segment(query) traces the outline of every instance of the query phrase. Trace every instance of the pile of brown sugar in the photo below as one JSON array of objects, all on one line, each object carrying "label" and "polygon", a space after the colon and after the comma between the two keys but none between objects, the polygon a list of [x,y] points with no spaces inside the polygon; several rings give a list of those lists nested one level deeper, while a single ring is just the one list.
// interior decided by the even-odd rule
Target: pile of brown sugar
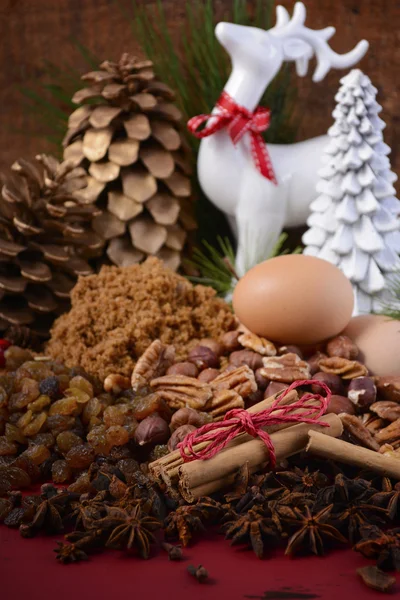
[{"label": "pile of brown sugar", "polygon": [[53,326],[46,353],[70,366],[79,365],[89,372],[103,378],[112,373],[119,373],[129,377],[138,358],[154,339],[158,338],[165,343],[174,344],[178,358],[183,358],[199,339],[206,337],[216,338],[237,326],[229,305],[217,297],[212,288],[192,284],[183,277],[165,268],[159,259],[149,258],[142,264],[123,268],[104,266],[98,274],[80,278],[72,293],[72,307],[69,313],[62,315]]}]

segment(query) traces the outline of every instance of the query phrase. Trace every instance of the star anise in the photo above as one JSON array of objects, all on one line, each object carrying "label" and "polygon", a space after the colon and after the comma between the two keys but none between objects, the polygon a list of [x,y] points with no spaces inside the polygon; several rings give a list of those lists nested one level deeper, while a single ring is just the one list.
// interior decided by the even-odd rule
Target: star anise
[{"label": "star anise", "polygon": [[203,497],[198,500],[196,504],[179,506],[175,511],[171,512],[165,520],[165,536],[170,539],[178,538],[183,546],[187,546],[195,532],[199,532],[204,530],[204,522],[214,520],[219,514],[221,510],[221,504],[208,497]]},{"label": "star anise", "polygon": [[8,492],[8,498],[2,498],[4,511],[2,517],[2,521],[7,527],[14,528],[20,527],[23,522],[31,520],[35,514],[38,503],[41,499],[36,496],[27,496],[23,497],[20,491]]},{"label": "star anise", "polygon": [[355,499],[347,504],[340,507],[335,507],[335,513],[334,517],[335,525],[347,536],[349,541],[353,544],[361,537],[361,529],[367,525],[385,525],[386,510],[382,508]]},{"label": "star anise", "polygon": [[297,508],[293,509],[296,516],[295,520],[288,520],[288,523],[296,527],[300,526],[294,534],[290,538],[288,542],[285,554],[295,554],[301,550],[306,550],[321,556],[324,552],[324,541],[337,541],[343,543],[347,542],[346,538],[331,524],[327,523],[330,519],[333,505],[329,505],[316,514],[306,505],[302,511]]},{"label": "star anise", "polygon": [[285,531],[287,523],[297,518],[294,509],[295,507],[299,508],[303,508],[304,506],[313,504],[313,500],[310,495],[296,492],[291,492],[285,488],[285,492],[281,497],[276,500],[270,500],[267,504],[267,508],[272,520],[274,523],[277,529],[283,537],[287,537],[287,533]]},{"label": "star anise", "polygon": [[[167,509],[165,501],[156,486],[152,478],[138,470],[135,473],[135,479],[131,479],[131,483],[126,487],[125,492],[120,498],[120,505],[123,506],[127,505],[133,501],[142,500],[143,508],[147,506],[151,514],[157,519],[163,521],[167,514]],[[110,491],[113,491],[113,485],[111,485]]]},{"label": "star anise", "polygon": [[231,503],[235,501],[243,498],[246,493],[249,486],[249,482],[250,476],[249,465],[246,461],[238,471],[235,476],[231,491],[225,495],[225,499],[227,503]]},{"label": "star anise", "polygon": [[389,478],[385,477],[383,479],[381,492],[376,492],[371,498],[371,504],[385,508],[390,519],[394,521],[397,516],[400,516],[400,481],[393,486]]},{"label": "star anise", "polygon": [[63,520],[70,510],[71,503],[77,496],[71,492],[58,490],[53,486],[47,484],[42,486],[41,491],[42,491],[39,502],[36,507],[35,514],[30,522],[21,524],[19,529],[20,533],[23,537],[34,537],[40,530],[44,530],[48,534],[60,533],[64,529]]},{"label": "star anise", "polygon": [[223,525],[223,529],[226,539],[231,539],[231,545],[247,543],[252,548],[258,558],[262,558],[266,543],[273,544],[277,542],[277,533],[273,521],[265,516],[264,514],[256,509],[250,509],[246,514],[238,515],[232,520],[227,522]]},{"label": "star anise", "polygon": [[336,475],[334,483],[332,486],[325,487],[317,492],[317,503],[324,505],[332,503],[336,504],[348,502],[355,499],[366,502],[372,496],[375,491],[370,482],[360,478],[351,479],[347,477],[342,473]]},{"label": "star anise", "polygon": [[64,564],[67,564],[84,560],[88,560],[88,556],[80,547],[73,543],[69,543],[57,542],[58,546],[54,551],[56,553],[56,557],[58,561]]},{"label": "star anise", "polygon": [[161,523],[157,519],[142,512],[139,504],[133,508],[124,510],[116,507],[107,508],[108,516],[102,519],[97,522],[98,526],[112,529],[111,533],[106,543],[106,547],[117,549],[121,549],[132,550],[135,546],[142,558],[149,558],[150,546],[155,540],[153,532],[161,527]]},{"label": "star anise", "polygon": [[76,529],[85,528],[90,528],[93,521],[100,519],[105,515],[105,500],[107,496],[107,492],[105,491],[98,492],[92,499],[89,495],[82,495],[79,500],[71,503],[72,510],[68,516],[68,521],[74,524]]},{"label": "star anise", "polygon": [[74,531],[67,534],[64,537],[66,540],[73,543],[80,548],[85,550],[89,550],[103,546],[104,546],[108,535],[108,531],[101,529],[92,529],[89,531]]},{"label": "star anise", "polygon": [[255,506],[262,506],[266,501],[265,497],[261,492],[259,486],[254,485],[254,486],[249,487],[247,491],[238,502],[235,508],[236,512],[240,513],[244,513],[246,512]]},{"label": "star anise", "polygon": [[286,487],[291,491],[303,493],[315,493],[320,489],[326,487],[328,483],[328,478],[318,470],[310,472],[307,466],[304,471],[297,467],[295,467],[290,471],[285,471],[277,472],[276,475],[277,479]]},{"label": "star anise", "polygon": [[373,526],[363,527],[361,532],[363,537],[353,548],[362,554],[366,557],[376,559],[378,568],[385,570],[390,570],[395,569],[400,572],[400,528],[393,529],[383,532],[380,528]]}]

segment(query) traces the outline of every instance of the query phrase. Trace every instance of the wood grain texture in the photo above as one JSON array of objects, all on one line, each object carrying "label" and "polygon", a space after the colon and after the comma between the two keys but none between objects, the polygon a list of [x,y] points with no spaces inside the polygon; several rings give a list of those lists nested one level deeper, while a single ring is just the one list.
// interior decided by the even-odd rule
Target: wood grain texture
[{"label": "wood grain texture", "polygon": [[[71,36],[83,43],[98,57],[116,59],[124,50],[140,54],[140,50],[133,37],[127,20],[114,0],[3,0],[0,4],[0,38],[2,42],[2,54],[0,78],[0,169],[5,169],[19,156],[29,157],[49,149],[45,141],[32,137],[35,127],[34,118],[24,111],[19,86],[33,84],[44,77],[43,60],[48,59],[61,66],[66,63],[74,66],[83,72],[86,68],[85,62],[71,41]],[[382,118],[387,122],[385,141],[393,148],[392,159],[395,170],[400,168],[400,155],[396,138],[396,130],[399,124],[400,58],[400,1],[394,0],[306,0],[309,26],[315,28],[333,25],[339,30],[330,43],[334,49],[341,52],[349,50],[361,38],[367,38],[372,46],[360,66],[368,74],[379,91],[378,100],[383,106]],[[322,83],[316,84],[311,82],[312,64],[310,74],[298,83],[300,90],[298,110],[303,117],[298,139],[303,139],[326,132],[332,121],[331,114],[340,76],[340,72],[331,72]],[[184,0],[162,0],[177,43],[184,12]],[[231,0],[217,0],[218,9],[222,10],[231,4]],[[283,5],[292,10],[294,0],[282,0]]]}]

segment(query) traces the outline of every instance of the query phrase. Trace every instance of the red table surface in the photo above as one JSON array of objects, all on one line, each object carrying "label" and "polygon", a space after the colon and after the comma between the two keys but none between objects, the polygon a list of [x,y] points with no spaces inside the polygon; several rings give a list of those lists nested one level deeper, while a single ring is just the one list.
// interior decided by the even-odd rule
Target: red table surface
[{"label": "red table surface", "polygon": [[[340,600],[377,599],[383,595],[367,588],[356,574],[356,568],[374,563],[349,549],[331,551],[326,557],[285,557],[280,550],[262,560],[257,559],[250,550],[232,546],[218,534],[209,534],[184,551],[184,560],[176,562],[169,561],[165,552],[160,550],[147,561],[115,551],[108,551],[91,556],[89,561],[65,566],[58,563],[52,551],[61,537],[39,537],[32,539],[21,539],[18,532],[2,526],[0,530],[0,600],[45,600],[49,598],[60,600],[119,600],[125,598],[140,600],[163,598],[174,600],[214,600],[255,598],[270,599],[305,600],[309,599]],[[200,584],[185,571],[189,564],[203,564],[209,571],[210,583]],[[400,576],[391,597],[400,597]]]}]

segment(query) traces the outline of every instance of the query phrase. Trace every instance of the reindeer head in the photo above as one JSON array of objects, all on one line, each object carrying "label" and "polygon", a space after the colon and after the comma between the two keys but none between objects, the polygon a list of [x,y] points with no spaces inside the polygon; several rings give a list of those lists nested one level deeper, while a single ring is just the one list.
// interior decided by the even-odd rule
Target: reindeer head
[{"label": "reindeer head", "polygon": [[266,31],[253,27],[241,26],[223,22],[218,24],[216,28],[216,36],[220,42],[231,56],[233,61],[242,59],[249,67],[253,66],[259,71],[275,75],[284,61],[295,61],[298,76],[306,76],[309,60],[315,55],[317,62],[317,66],[313,76],[313,81],[320,81],[324,78],[331,68],[344,69],[351,67],[364,56],[368,48],[368,42],[364,40],[360,41],[352,51],[344,54],[338,54],[330,48],[328,41],[336,31],[334,27],[330,27],[320,30],[313,30],[305,27],[306,11],[303,2],[296,2],[291,20],[286,9],[282,6],[276,6],[277,20],[275,27]]}]

